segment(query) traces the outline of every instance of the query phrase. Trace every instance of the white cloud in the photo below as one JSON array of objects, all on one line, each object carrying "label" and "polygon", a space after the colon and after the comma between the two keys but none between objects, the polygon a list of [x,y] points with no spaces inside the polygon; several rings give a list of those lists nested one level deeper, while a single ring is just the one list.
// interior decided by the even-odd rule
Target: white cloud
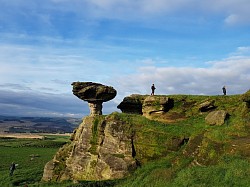
[{"label": "white cloud", "polygon": [[[78,66],[82,63],[77,60],[70,61],[71,57],[59,58],[51,54],[42,60],[37,64],[30,63],[26,61],[19,62],[19,66],[15,66],[15,58],[11,62],[12,65],[1,64],[6,67],[10,70],[4,74],[0,74],[1,80],[0,85],[2,89],[0,96],[0,100],[5,113],[17,111],[17,114],[25,113],[28,115],[38,115],[39,111],[41,115],[53,113],[59,116],[71,114],[75,112],[78,116],[84,108],[83,115],[87,115],[88,111],[87,104],[74,97],[71,92],[72,88],[70,83],[74,81],[88,81],[99,82],[114,87],[118,92],[115,99],[104,104],[104,113],[106,114],[116,110],[116,106],[121,102],[124,97],[133,94],[150,94],[150,87],[153,82],[156,86],[156,94],[168,95],[169,94],[196,94],[217,95],[222,94],[221,87],[226,85],[228,90],[228,94],[240,94],[245,92],[249,89],[250,75],[249,77],[250,67],[249,46],[242,46],[237,48],[235,53],[232,53],[230,57],[220,60],[209,62],[207,68],[189,67],[157,66],[159,61],[166,61],[168,60],[146,58],[146,59],[130,61],[123,61],[109,66],[104,62],[93,63],[90,67],[84,66]],[[60,63],[50,64],[54,58],[58,58]],[[23,81],[19,82],[20,77],[24,78],[28,76],[27,82]],[[88,70],[91,77],[87,80],[86,75]],[[19,73],[20,69],[24,70],[22,77]],[[64,92],[68,95],[59,94]],[[22,47],[20,51],[25,51]],[[74,75],[79,73],[79,77]],[[126,72],[127,67],[130,71]],[[105,70],[109,71],[102,74]],[[82,103],[84,107],[81,109]]]},{"label": "white cloud", "polygon": [[225,22],[226,24],[231,25],[237,24],[240,20],[240,19],[239,15],[233,14],[229,15],[227,18],[226,16]]},{"label": "white cloud", "polygon": [[[169,94],[195,94],[218,95],[222,94],[221,89],[223,85],[227,86],[229,94],[241,94],[245,92],[250,88],[249,84],[250,80],[249,71],[250,73],[250,56],[231,56],[231,57],[217,61],[209,62],[210,66],[208,68],[186,67],[166,67],[146,66],[139,68],[137,73],[128,76],[115,78],[116,81],[114,82],[115,88],[117,88],[119,93],[124,96],[137,93],[142,94],[150,94],[150,87],[153,82],[156,86],[156,94],[160,94],[164,95]],[[122,97],[118,96],[117,100],[122,100]]]},{"label": "white cloud", "polygon": [[238,47],[236,53],[236,54],[241,55],[250,55],[250,47],[242,46],[240,47]]}]

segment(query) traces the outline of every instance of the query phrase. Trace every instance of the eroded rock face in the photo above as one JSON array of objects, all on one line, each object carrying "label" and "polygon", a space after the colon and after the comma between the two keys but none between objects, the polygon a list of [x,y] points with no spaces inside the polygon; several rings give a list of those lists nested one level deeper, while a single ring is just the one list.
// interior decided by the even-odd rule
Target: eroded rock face
[{"label": "eroded rock face", "polygon": [[125,121],[119,113],[115,113],[107,116],[88,116],[83,119],[83,121],[78,128],[72,135],[70,143],[65,145],[57,152],[52,161],[49,161],[45,166],[42,180],[47,181],[56,181],[71,180],[75,181],[86,180],[108,180],[124,178],[131,174],[137,167],[151,160],[166,156],[170,152],[179,150],[186,141],[182,136],[166,136],[165,133],[153,131],[149,133],[145,133],[140,123],[133,125]]},{"label": "eroded rock face", "polygon": [[[112,120],[108,121],[101,119],[97,122],[95,117],[85,117],[83,122],[75,132],[72,138],[73,140],[70,144],[63,147],[56,155],[52,161],[48,162],[44,169],[43,181],[47,181],[54,180],[58,181],[69,180],[106,180],[123,178],[128,175],[130,171],[136,168],[136,161],[133,157],[133,151],[131,141],[131,135],[124,130],[124,124],[116,122]],[[57,171],[63,167],[64,167],[62,171]]]},{"label": "eroded rock face", "polygon": [[117,107],[119,109],[124,113],[138,114],[142,115],[142,108],[143,102],[146,97],[141,95],[133,94],[132,95],[125,97],[123,100]]},{"label": "eroded rock face", "polygon": [[148,117],[153,114],[156,113],[162,113],[166,112],[170,109],[173,108],[174,104],[173,100],[168,97],[165,97],[149,96],[147,97],[146,97],[143,103],[142,107],[142,111],[144,116]]},{"label": "eroded rock face", "polygon": [[158,113],[158,114],[166,112],[174,106],[174,102],[173,99],[170,98],[165,96],[154,96],[138,95],[134,94],[124,98],[123,101],[116,107],[119,109],[124,113],[140,114],[146,117],[149,117],[154,114]]},{"label": "eroded rock face", "polygon": [[90,112],[90,116],[101,115],[102,115],[102,103],[105,102],[106,102],[112,99],[116,96],[117,92],[116,91],[113,87],[100,84],[101,83],[85,82],[74,82],[71,84],[73,87],[73,91],[72,89],[73,94],[79,98],[80,99],[88,102],[89,104]]},{"label": "eroded rock face", "polygon": [[213,125],[219,125],[219,126],[224,124],[226,118],[228,114],[226,111],[222,110],[216,110],[218,111],[213,111],[208,114],[205,119],[208,124]]},{"label": "eroded rock face", "polygon": [[211,100],[207,100],[205,101],[198,106],[199,111],[202,112],[207,112],[212,110],[216,108],[215,104],[214,106],[215,101],[213,100],[209,101]]}]

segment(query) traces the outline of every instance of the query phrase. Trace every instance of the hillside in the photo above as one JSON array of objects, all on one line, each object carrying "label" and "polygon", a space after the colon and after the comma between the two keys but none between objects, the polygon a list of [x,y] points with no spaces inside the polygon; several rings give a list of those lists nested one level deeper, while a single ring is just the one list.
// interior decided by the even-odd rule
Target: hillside
[{"label": "hillside", "polygon": [[113,113],[109,115],[87,116],[73,134],[70,143],[61,148],[54,157],[45,167],[43,181],[62,181],[66,180],[83,181],[100,181],[124,179],[113,184],[125,186],[215,186],[221,183],[224,186],[245,186],[250,183],[250,112],[250,91],[242,95],[222,96],[167,95],[169,96],[162,96],[133,95],[126,97],[118,107],[124,113]]},{"label": "hillside", "polygon": [[6,116],[0,116],[0,134],[21,133],[72,133],[73,131],[79,124],[81,122],[80,119],[72,118],[41,117],[26,117]]}]

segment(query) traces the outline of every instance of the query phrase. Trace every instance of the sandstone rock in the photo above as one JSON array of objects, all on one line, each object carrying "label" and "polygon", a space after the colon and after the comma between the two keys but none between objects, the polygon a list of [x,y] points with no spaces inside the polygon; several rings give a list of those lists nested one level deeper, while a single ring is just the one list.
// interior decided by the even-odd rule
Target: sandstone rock
[{"label": "sandstone rock", "polygon": [[202,112],[206,112],[216,108],[215,104],[214,106],[215,101],[214,100],[210,101],[211,100],[207,100],[205,101],[198,106],[199,111]]},{"label": "sandstone rock", "polygon": [[[123,178],[128,175],[130,171],[136,168],[136,161],[133,157],[131,139],[131,135],[126,133],[124,124],[114,122],[116,121],[111,120],[107,122],[104,120],[100,120],[98,127],[96,126],[97,122],[95,122],[96,118],[88,116],[90,117],[85,117],[83,122],[72,137],[74,138],[70,145],[67,145],[57,153],[53,160],[47,163],[44,171],[43,180],[48,181],[52,179],[61,181],[64,180],[106,180]],[[57,170],[56,166],[64,166],[65,168],[57,174]],[[55,163],[56,159],[59,163]]]},{"label": "sandstone rock", "polygon": [[157,113],[166,112],[171,108],[172,108],[174,103],[173,100],[167,97],[161,96],[150,96],[138,95],[134,94],[124,98],[122,102],[116,107],[121,110],[122,110],[123,113],[142,114],[147,117],[153,113]]},{"label": "sandstone rock", "polygon": [[213,125],[219,125],[219,126],[224,124],[225,120],[228,115],[228,113],[226,111],[222,110],[216,110],[218,111],[213,111],[208,114],[205,119],[208,124]]},{"label": "sandstone rock", "polygon": [[166,112],[170,109],[173,108],[174,104],[173,100],[168,97],[158,96],[149,96],[147,97],[146,97],[143,103],[142,109],[143,115],[147,117],[154,113],[161,113]]},{"label": "sandstone rock", "polygon": [[44,169],[43,181],[57,181],[70,180],[74,181],[85,180],[107,180],[118,179],[126,177],[139,166],[150,160],[157,159],[164,157],[170,152],[179,150],[188,140],[182,137],[174,136],[168,137],[165,133],[154,131],[150,131],[146,133],[142,129],[143,124],[139,123],[137,125],[124,121],[124,120],[119,113],[106,116],[86,116],[83,121],[71,137],[72,141],[61,148],[59,150],[54,157],[53,160],[47,163]]},{"label": "sandstone rock", "polygon": [[72,89],[73,94],[79,98],[80,99],[88,102],[89,104],[90,112],[90,116],[101,115],[102,115],[102,103],[105,102],[106,102],[112,99],[116,96],[117,92],[116,91],[113,87],[109,86],[106,86],[98,83],[88,82],[74,82],[71,84],[73,87],[73,91]]},{"label": "sandstone rock", "polygon": [[44,181],[48,181],[52,180],[54,168],[55,168],[53,160],[50,161],[46,164],[44,168],[43,179]]},{"label": "sandstone rock", "polygon": [[116,107],[119,109],[124,113],[139,114],[141,115],[142,113],[142,105],[145,98],[145,96],[133,94],[133,95],[128,96],[123,99],[123,101]]}]

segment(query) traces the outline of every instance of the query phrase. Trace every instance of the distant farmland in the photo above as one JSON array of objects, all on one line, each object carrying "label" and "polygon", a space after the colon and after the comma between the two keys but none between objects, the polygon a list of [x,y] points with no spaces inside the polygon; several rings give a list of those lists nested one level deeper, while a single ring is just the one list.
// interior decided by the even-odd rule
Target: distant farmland
[{"label": "distant farmland", "polygon": [[81,120],[82,119],[72,118],[51,118],[45,117],[47,118],[41,117],[12,117],[0,116],[0,134],[19,133],[58,133],[62,134],[66,133],[70,133],[80,124]]}]

